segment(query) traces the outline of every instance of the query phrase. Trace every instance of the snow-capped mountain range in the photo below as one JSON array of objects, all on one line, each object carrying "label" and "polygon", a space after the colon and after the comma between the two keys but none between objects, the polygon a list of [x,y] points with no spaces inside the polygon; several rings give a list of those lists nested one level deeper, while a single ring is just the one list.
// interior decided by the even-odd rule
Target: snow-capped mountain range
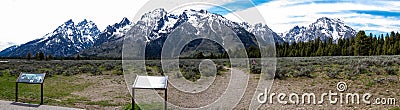
[{"label": "snow-capped mountain range", "polygon": [[[257,39],[255,35],[251,33],[240,25],[240,23],[234,22],[218,14],[211,13],[205,10],[184,10],[181,12],[168,13],[165,9],[158,9],[145,13],[141,18],[132,28],[128,33],[131,33],[126,36],[140,36],[133,39],[135,39],[147,42],[146,51],[146,57],[159,57],[163,45],[168,36],[174,31],[175,33],[177,28],[185,28],[180,30],[181,34],[177,34],[183,37],[188,37],[193,35],[202,36],[208,36],[219,35],[220,31],[226,29],[236,34],[245,47],[253,46],[257,47]],[[187,45],[195,45],[197,46],[201,43],[213,44],[206,41],[204,43],[203,40],[192,44]],[[210,50],[221,50],[219,49],[214,49],[218,46],[210,46]],[[228,37],[224,36],[218,36],[222,39],[228,39]],[[276,35],[273,31],[269,31],[265,33],[270,33]],[[268,28],[264,30],[270,30],[268,27],[261,27],[264,28]],[[279,39],[279,36],[274,36]],[[204,49],[199,51],[205,51]]]},{"label": "snow-capped mountain range", "polygon": [[89,48],[81,51],[79,53],[75,53],[80,55],[86,57],[97,57],[116,58],[121,58],[122,49],[123,41],[126,32],[130,30],[134,23],[129,20],[127,19],[129,18],[124,18],[118,23],[116,23],[112,25],[107,26],[105,30],[101,33],[98,36],[98,38],[92,47]]},{"label": "snow-capped mountain range", "polygon": [[78,54],[84,56],[121,57],[123,40],[124,40],[125,36],[131,36],[134,34],[144,36],[142,41],[146,42],[146,52],[148,51],[153,54],[158,54],[165,40],[175,29],[183,24],[187,23],[189,27],[184,27],[189,29],[188,33],[192,32],[196,34],[205,32],[209,32],[204,27],[212,27],[224,25],[232,30],[240,39],[246,47],[257,45],[256,39],[260,39],[268,41],[274,41],[279,43],[286,42],[305,42],[313,40],[320,36],[323,41],[331,37],[335,41],[340,38],[348,38],[353,37],[357,34],[355,30],[345,25],[344,22],[338,19],[332,19],[324,17],[311,24],[307,27],[301,26],[302,27],[296,26],[287,32],[278,34],[273,31],[265,24],[249,24],[245,22],[241,23],[233,22],[218,14],[211,13],[205,10],[185,10],[178,14],[172,14],[161,8],[159,8],[144,14],[138,22],[134,23],[128,20],[128,18],[124,18],[118,23],[107,26],[105,30],[101,31],[99,30],[94,22],[86,20],[86,19],[76,24],[71,19],[65,22],[52,32],[47,34],[43,37],[18,46],[12,46],[0,52],[0,56],[5,57],[24,57],[28,53],[34,54],[42,50],[46,54],[50,54],[54,56],[70,57]]},{"label": "snow-capped mountain range", "polygon": [[124,33],[129,30],[132,24],[132,23],[128,18],[124,17],[119,23],[116,23],[112,25],[108,25],[104,31],[98,35],[98,36],[95,43],[94,42],[94,46],[98,46],[106,42],[110,42],[116,40],[118,40],[124,37],[125,35]]},{"label": "snow-capped mountain range", "polygon": [[[33,55],[40,51],[41,51],[48,55],[67,57],[74,55],[79,52],[83,50],[87,49],[99,42],[104,42],[103,39],[106,38],[111,37],[115,34],[121,34],[113,32],[119,32],[119,29],[123,29],[126,25],[130,24],[130,21],[124,18],[121,22],[109,27],[105,31],[101,32],[97,27],[97,26],[93,21],[89,21],[85,19],[83,21],[76,23],[70,19],[62,24],[53,31],[47,34],[41,38],[28,42],[19,46],[12,46],[12,48],[8,48],[0,52],[0,55],[4,57],[25,57],[29,52]],[[110,34],[104,34],[108,32]]]},{"label": "snow-capped mountain range", "polygon": [[[219,23],[224,25],[230,28],[234,31],[240,31],[237,29],[244,29],[244,30],[249,32],[254,31],[251,29],[255,29],[255,26],[245,23],[239,23],[229,20],[222,16],[218,14],[211,13],[205,10],[192,10],[194,9],[185,10],[179,14],[166,13],[168,12],[160,7],[159,9],[155,9],[155,10],[144,14],[138,22],[136,27],[141,29],[142,30],[150,30],[149,32],[143,33],[141,33],[149,36],[145,38],[147,42],[148,42],[159,38],[170,33],[176,28],[182,24],[186,22],[190,24],[200,32],[202,27],[206,26],[204,25],[209,25],[211,28],[212,23]],[[268,28],[265,30],[270,30],[267,26],[265,27],[259,26],[261,25],[255,25],[261,28]],[[247,26],[248,27],[243,27],[242,24],[246,24]],[[276,32],[270,31],[270,33],[274,33]]]},{"label": "snow-capped mountain range", "polygon": [[324,41],[330,39],[328,38],[332,38],[335,43],[339,39],[344,39],[354,37],[357,33],[355,30],[345,24],[342,20],[335,18],[333,19],[325,17],[324,17],[317,19],[317,21],[311,24],[307,27],[301,26],[302,27],[296,26],[285,33],[281,33],[282,38],[287,42],[291,43],[296,42],[306,42],[314,40],[318,38],[319,37]]},{"label": "snow-capped mountain range", "polygon": [[14,45],[12,46],[11,46],[5,49],[0,52],[0,56],[5,56],[9,53],[13,51],[15,49],[19,47],[19,45]]}]

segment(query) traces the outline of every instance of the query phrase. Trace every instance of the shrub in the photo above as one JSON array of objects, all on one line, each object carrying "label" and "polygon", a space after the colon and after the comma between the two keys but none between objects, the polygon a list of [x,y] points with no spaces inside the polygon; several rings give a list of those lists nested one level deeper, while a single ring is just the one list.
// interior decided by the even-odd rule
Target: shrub
[{"label": "shrub", "polygon": [[75,75],[79,73],[79,69],[76,67],[72,67],[68,69],[64,72],[65,77],[66,76],[70,76]]},{"label": "shrub", "polygon": [[251,67],[250,72],[254,74],[260,74],[261,72],[261,66],[259,65],[251,65]]},{"label": "shrub", "polygon": [[55,74],[53,70],[54,69],[39,69],[39,71],[37,72],[42,73],[46,73],[46,77],[49,76],[50,77],[54,75]]},{"label": "shrub", "polygon": [[286,73],[287,75],[287,73],[286,69],[281,68],[277,68],[276,71],[275,78],[282,80],[286,79],[287,77]]},{"label": "shrub", "polygon": [[90,67],[90,73],[93,75],[102,75],[102,71],[98,68],[96,68],[92,67],[91,69]]},{"label": "shrub", "polygon": [[79,68],[80,72],[85,73],[87,73],[92,72],[93,68],[91,65],[84,65]]},{"label": "shrub", "polygon": [[123,71],[118,70],[114,70],[113,73],[114,74],[119,75],[123,75]]},{"label": "shrub", "polygon": [[394,61],[385,61],[380,64],[383,66],[392,66],[394,63]]},{"label": "shrub", "polygon": [[312,70],[313,71],[311,66],[309,66],[301,68],[299,76],[305,76],[311,78],[316,77],[312,75],[311,74]]},{"label": "shrub", "polygon": [[119,65],[114,67],[114,71],[113,74],[119,75],[123,75],[123,70],[122,65]]},{"label": "shrub", "polygon": [[338,78],[338,74],[339,75],[337,71],[327,71],[326,74],[327,76],[333,79],[334,79]]},{"label": "shrub", "polygon": [[22,72],[37,72],[37,68],[33,67],[29,65],[23,65],[19,66],[19,67],[17,71]]},{"label": "shrub", "polygon": [[113,69],[117,67],[113,65],[115,64],[113,64],[109,62],[108,62],[106,63],[105,63],[102,65],[105,69],[106,70],[108,71]]},{"label": "shrub", "polygon": [[197,67],[183,67],[181,70],[182,75],[183,73],[183,78],[184,76],[186,80],[187,79],[194,82],[195,81],[201,77],[199,76],[201,76],[199,71]]},{"label": "shrub", "polygon": [[374,84],[375,83],[383,84],[385,82],[385,78],[375,78],[374,80]]},{"label": "shrub", "polygon": [[10,76],[18,76],[20,74],[19,70],[12,69],[14,70],[10,70]]},{"label": "shrub", "polygon": [[397,72],[398,70],[394,68],[390,67],[385,67],[384,69],[387,74],[390,75],[397,75]]},{"label": "shrub", "polygon": [[223,65],[217,65],[217,75],[222,75],[224,71],[225,72],[228,70],[226,69],[225,68]]},{"label": "shrub", "polygon": [[368,87],[370,87],[374,85],[375,83],[373,81],[369,81],[366,85]]},{"label": "shrub", "polygon": [[56,67],[58,68],[55,68],[54,72],[56,75],[60,75],[64,73],[64,68],[60,67]]},{"label": "shrub", "polygon": [[354,76],[359,74],[363,74],[367,72],[368,70],[365,65],[359,64],[357,65],[353,65],[353,67],[355,67],[352,73],[353,75],[354,73]]}]

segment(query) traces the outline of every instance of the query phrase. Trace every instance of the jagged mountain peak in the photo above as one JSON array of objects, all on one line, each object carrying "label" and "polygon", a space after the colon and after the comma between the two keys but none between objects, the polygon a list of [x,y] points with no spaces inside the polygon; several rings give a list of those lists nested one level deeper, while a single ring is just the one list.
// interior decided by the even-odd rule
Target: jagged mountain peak
[{"label": "jagged mountain peak", "polygon": [[293,29],[297,29],[304,28],[306,27],[302,26],[301,27],[297,25],[296,26],[295,25]]},{"label": "jagged mountain peak", "polygon": [[52,32],[48,33],[41,38],[28,42],[19,46],[6,54],[0,55],[3,56],[22,57],[29,53],[35,53],[39,51],[43,51],[46,55],[50,54],[54,56],[62,56],[64,57],[72,55],[82,50],[92,46],[94,43],[96,38],[100,32],[98,29],[96,24],[92,21],[84,19],[84,20],[76,24],[74,22],[71,18],[59,26]]},{"label": "jagged mountain peak", "polygon": [[316,22],[322,22],[326,23],[330,22],[343,23],[344,23],[341,19],[337,18],[332,18],[324,17],[320,17],[322,18],[318,18]]},{"label": "jagged mountain peak", "polygon": [[131,22],[128,18],[124,17],[119,23],[120,24],[126,24],[124,25],[129,24],[131,23]]},{"label": "jagged mountain peak", "polygon": [[112,25],[108,25],[105,30],[100,33],[93,46],[98,46],[106,42],[110,42],[121,39],[125,36],[125,32],[130,29],[133,24],[128,18],[124,17],[119,23],[116,23]]},{"label": "jagged mountain peak", "polygon": [[339,18],[335,18],[321,17],[322,18],[318,18],[315,22],[311,23],[308,27],[300,26],[296,26],[288,31],[289,32],[282,33],[281,36],[285,41],[290,43],[297,42],[306,42],[314,40],[319,37],[324,41],[330,39],[328,38],[332,38],[335,43],[338,39],[341,39],[353,37],[354,37],[356,33],[356,31],[345,24],[344,21],[340,20]]},{"label": "jagged mountain peak", "polygon": [[182,14],[183,15],[187,15],[191,16],[196,15],[202,15],[200,14],[205,15],[216,15],[214,13],[210,13],[206,10],[202,10],[201,8],[201,10],[187,9],[183,11]]},{"label": "jagged mountain peak", "polygon": [[116,23],[112,25],[108,25],[104,31],[105,32],[110,32],[108,33],[112,34],[112,32],[116,32],[118,30],[116,29],[122,28],[126,26],[131,25],[132,23],[128,18],[124,17],[119,23]]},{"label": "jagged mountain peak", "polygon": [[[193,10],[195,9],[178,10],[171,13],[166,12],[164,9],[156,9],[147,13],[142,16],[142,19],[138,21],[135,25],[136,28],[140,28],[141,32],[145,37],[146,42],[151,42],[149,41],[155,40],[170,33],[179,26],[184,23],[189,23],[193,27],[194,31],[200,32],[204,26],[212,27],[210,26],[216,23],[219,25],[224,25],[228,27],[237,32],[238,32],[242,29],[251,33],[252,29],[254,29],[254,26],[258,26],[265,29],[262,31],[269,31],[266,33],[274,33],[269,27],[264,24],[259,24],[251,25],[247,23],[240,23],[234,22],[218,14],[212,13],[206,10]],[[283,41],[275,32],[274,36],[279,42]]]},{"label": "jagged mountain peak", "polygon": [[55,32],[58,30],[60,30],[64,28],[73,28],[75,25],[74,21],[71,19],[68,20],[59,26],[58,26],[56,30],[52,31]]},{"label": "jagged mountain peak", "polygon": [[[272,30],[265,24],[259,23],[257,23],[253,25],[246,22],[241,22],[243,23],[239,23],[240,27],[244,28],[244,29],[258,37],[267,42],[273,42],[282,43],[284,42],[282,38],[276,33]],[[269,39],[272,37],[274,39]]]},{"label": "jagged mountain peak", "polygon": [[[77,54],[78,53],[104,43],[116,41],[116,40],[121,41],[124,36],[126,31],[130,29],[133,24],[128,18],[124,17],[121,21],[111,25],[108,25],[104,31],[100,31],[97,26],[93,21],[87,19],[83,19],[83,20],[79,22],[74,22],[71,18],[60,25],[53,31],[45,35],[41,38],[33,40],[19,46],[15,47],[11,47],[4,51],[0,52],[0,56],[5,57],[22,57],[29,53],[35,53],[39,51],[43,51],[47,55],[60,56],[65,57],[69,57]],[[158,10],[161,12],[164,10]],[[114,46],[119,46],[118,44]]]},{"label": "jagged mountain peak", "polygon": [[[84,19],[84,20],[78,23],[78,25],[83,25],[88,23],[87,19]],[[92,22],[91,20],[90,22]]]},{"label": "jagged mountain peak", "polygon": [[122,46],[123,40],[127,31],[135,24],[129,20],[129,19],[125,17],[118,23],[116,23],[112,25],[108,25],[105,30],[101,32],[92,47],[83,50],[76,54],[74,55],[79,55],[87,57],[95,56],[102,57],[121,57]]},{"label": "jagged mountain peak", "polygon": [[81,26],[90,25],[95,26],[96,24],[92,21],[89,20],[89,21],[86,19],[84,19],[84,20],[78,23],[77,26]]},{"label": "jagged mountain peak", "polygon": [[[247,23],[240,23],[234,22],[218,14],[212,13],[205,10],[196,10],[192,9],[182,10],[177,10],[168,14],[165,10],[160,11],[158,8],[154,11],[150,11],[142,16],[142,19],[138,21],[128,33],[130,37],[131,35],[135,39],[145,41],[148,46],[146,48],[150,51],[156,55],[157,51],[160,50],[165,39],[174,31],[179,27],[179,29],[183,29],[185,34],[189,33],[193,35],[201,35],[207,33],[212,33],[220,30],[215,30],[212,28],[221,28],[221,26],[225,26],[234,32],[244,43],[246,47],[253,46],[257,45],[257,37],[261,37],[260,39],[267,41],[274,41],[275,39],[281,39],[277,42],[282,42],[283,40],[274,32],[267,26],[263,24],[251,25]],[[224,39],[225,35],[220,38]],[[270,39],[272,35],[274,39]],[[151,14],[154,17],[150,17]],[[254,26],[257,26],[256,30]]]},{"label": "jagged mountain peak", "polygon": [[[260,23],[256,24],[250,24],[245,22],[239,23],[231,21],[220,15],[203,10],[196,10],[190,9],[179,12],[169,13],[164,8],[159,8],[143,14],[140,20],[135,23],[131,22],[128,18],[124,17],[121,21],[111,25],[108,25],[104,31],[99,31],[95,23],[92,21],[85,19],[83,21],[75,23],[72,19],[65,22],[52,32],[45,35],[43,38],[32,41],[17,47],[11,53],[15,56],[25,56],[26,52],[42,50],[55,56],[69,56],[79,54],[84,55],[86,50],[93,48],[87,56],[95,56],[101,54],[108,55],[108,53],[120,54],[123,37],[127,34],[127,36],[131,36],[130,34],[140,35],[142,41],[146,41],[149,50],[155,53],[159,50],[167,36],[179,26],[180,26],[184,23],[188,23],[188,25],[184,25],[188,33],[194,34],[203,32],[205,33],[215,31],[213,30],[205,30],[202,28],[216,27],[224,25],[231,29],[247,46],[258,44],[254,39],[261,39],[268,41],[283,42],[283,40],[291,42],[306,42],[321,37],[321,40],[325,40],[332,37],[334,41],[340,38],[346,38],[355,36],[355,30],[345,25],[342,20],[335,18],[321,17],[314,22],[307,26],[295,26],[287,32],[279,35],[274,32],[265,24]],[[270,36],[273,36],[273,41]]]},{"label": "jagged mountain peak", "polygon": [[63,23],[66,25],[73,25],[74,23],[72,19],[70,19],[65,22]]},{"label": "jagged mountain peak", "polygon": [[158,8],[154,10],[146,13],[143,15],[142,16],[140,20],[141,21],[145,22],[149,22],[155,20],[157,20],[161,18],[167,14],[167,11],[164,9],[162,8]]}]

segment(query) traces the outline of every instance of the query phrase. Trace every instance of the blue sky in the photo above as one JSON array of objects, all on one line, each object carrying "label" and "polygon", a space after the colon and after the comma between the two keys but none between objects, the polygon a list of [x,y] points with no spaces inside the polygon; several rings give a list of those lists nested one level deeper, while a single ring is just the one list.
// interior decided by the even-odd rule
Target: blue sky
[{"label": "blue sky", "polygon": [[[64,22],[70,19],[77,22],[87,19],[95,22],[101,31],[108,25],[118,22],[124,17],[133,19],[138,10],[149,0],[0,0],[0,14],[2,15],[0,19],[0,50],[15,44],[22,44],[35,39],[43,37],[47,33],[51,32]],[[370,1],[328,0],[251,0],[251,2],[247,0],[218,0],[218,5],[232,9],[233,12],[245,12],[257,8],[265,19],[265,23],[275,32],[280,33],[287,31],[297,25],[302,26],[307,26],[321,17],[339,18],[351,27],[357,30],[364,30],[375,33],[383,33],[400,30],[400,1],[376,1],[372,0]],[[207,9],[212,12],[221,14],[229,19],[234,15],[229,11],[216,7],[200,7]]]},{"label": "blue sky", "polygon": [[[239,12],[248,10],[252,8],[257,8],[264,17],[268,26],[276,32],[280,33],[284,32],[297,25],[302,26],[307,26],[321,17],[338,18],[345,22],[349,26],[357,30],[365,30],[372,33],[386,33],[392,31],[399,31],[400,17],[400,1],[365,1],[357,0],[359,1],[343,0],[303,0],[305,1],[297,0],[288,1],[282,0],[252,0],[254,4],[246,0],[235,0],[233,1],[222,5],[222,6],[235,9],[233,11]],[[221,14],[229,18],[232,14],[228,11],[221,11],[221,9],[213,6],[209,11]]]}]

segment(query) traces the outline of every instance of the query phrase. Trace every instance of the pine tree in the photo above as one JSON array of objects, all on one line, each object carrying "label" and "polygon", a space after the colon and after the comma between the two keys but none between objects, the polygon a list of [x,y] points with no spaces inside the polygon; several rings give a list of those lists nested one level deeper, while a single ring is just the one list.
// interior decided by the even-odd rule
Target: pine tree
[{"label": "pine tree", "polygon": [[81,60],[81,58],[79,54],[76,56],[76,60]]},{"label": "pine tree", "polygon": [[253,58],[260,58],[261,54],[260,56],[260,49],[257,48],[253,46],[251,46],[247,49],[248,57]]},{"label": "pine tree", "polygon": [[31,60],[31,53],[29,51],[26,56],[27,61],[28,60]]},{"label": "pine tree", "polygon": [[43,52],[41,51],[40,50],[39,56],[39,60],[44,60],[45,58],[45,56]]},{"label": "pine tree", "polygon": [[194,58],[199,59],[203,59],[204,57],[204,56],[203,52],[198,52],[194,57]]},{"label": "pine tree", "polygon": [[46,58],[46,60],[53,60],[53,56],[52,55],[48,55]]},{"label": "pine tree", "polygon": [[36,52],[35,57],[36,60],[39,60],[39,52]]},{"label": "pine tree", "polygon": [[369,51],[368,45],[370,44],[368,38],[365,34],[365,32],[361,30],[361,31],[358,32],[356,36],[354,47],[354,55],[357,56],[361,56],[368,55]]}]

